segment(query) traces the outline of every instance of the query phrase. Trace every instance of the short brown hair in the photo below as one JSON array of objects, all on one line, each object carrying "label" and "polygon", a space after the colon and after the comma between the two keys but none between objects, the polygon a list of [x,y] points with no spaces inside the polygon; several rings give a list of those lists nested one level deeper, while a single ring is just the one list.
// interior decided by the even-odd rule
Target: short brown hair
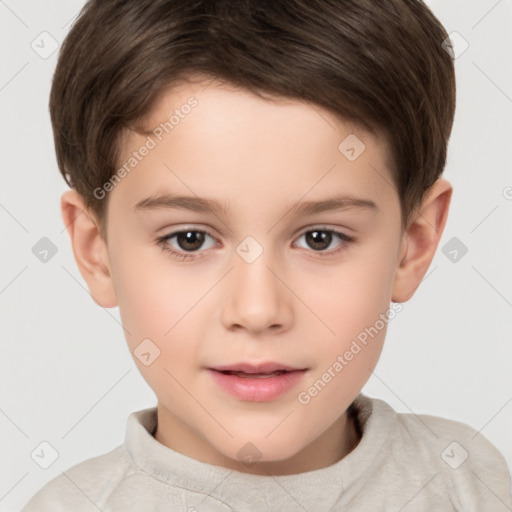
[{"label": "short brown hair", "polygon": [[403,228],[427,190],[443,172],[455,110],[455,72],[452,58],[441,45],[448,35],[440,22],[421,0],[88,0],[62,45],[53,81],[49,103],[58,165],[68,185],[76,189],[98,218],[106,235],[106,200],[98,199],[93,192],[115,174],[122,132],[135,126],[150,109],[161,92],[187,76],[198,74],[216,78],[260,95],[265,94],[311,102],[327,109],[341,118],[385,136],[389,146],[395,182],[401,201]]}]

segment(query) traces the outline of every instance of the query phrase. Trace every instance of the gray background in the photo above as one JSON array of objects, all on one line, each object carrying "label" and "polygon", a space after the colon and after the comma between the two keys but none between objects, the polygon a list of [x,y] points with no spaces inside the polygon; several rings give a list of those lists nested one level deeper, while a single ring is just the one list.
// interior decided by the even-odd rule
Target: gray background
[{"label": "gray background", "polygon": [[[39,35],[46,30],[60,45],[84,1],[0,0],[2,55],[0,73],[2,187],[0,191],[0,217],[3,244],[0,281],[2,331],[0,430],[2,434],[0,510],[17,512],[39,488],[74,464],[109,451],[123,441],[126,418],[132,411],[156,405],[155,396],[140,375],[126,347],[117,308],[107,310],[95,305],[77,268],[59,210],[59,197],[67,188],[57,169],[47,103],[57,52],[44,59],[39,54],[51,49],[49,37]],[[383,356],[364,392],[387,401],[398,411],[442,416],[465,422],[480,431],[498,447],[512,468],[512,284],[511,280],[512,230],[511,128],[512,124],[512,0],[439,0],[428,3],[450,33],[457,31],[470,46],[456,58],[458,105],[445,176],[455,186],[451,212],[439,250],[421,287],[390,325]],[[58,252],[46,262],[40,261],[31,250],[44,236],[50,239]],[[51,463],[49,447],[36,463],[30,453],[40,453],[42,441],[49,442],[59,456],[46,470],[39,465]],[[453,244],[465,244],[469,252],[454,262],[447,256]]]}]

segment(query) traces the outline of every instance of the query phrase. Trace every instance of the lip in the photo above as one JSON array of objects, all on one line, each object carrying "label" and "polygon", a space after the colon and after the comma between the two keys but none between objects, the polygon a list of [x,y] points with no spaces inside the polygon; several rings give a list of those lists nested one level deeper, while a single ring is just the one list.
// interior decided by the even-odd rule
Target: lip
[{"label": "lip", "polygon": [[[293,368],[289,366],[278,363],[251,364],[247,363],[238,363],[234,365],[224,366],[220,366],[213,368],[207,368],[214,382],[225,392],[243,401],[259,402],[263,402],[275,400],[289,391],[298,384],[307,370],[306,368]],[[243,372],[247,374],[256,373],[271,373],[280,370],[285,373],[270,377],[243,377],[222,372],[235,371]]]},{"label": "lip", "polygon": [[230,365],[217,366],[208,369],[219,371],[239,371],[247,373],[270,373],[276,371],[282,370],[287,371],[302,370],[305,368],[292,367],[278,362],[250,363],[245,362],[241,362]]}]

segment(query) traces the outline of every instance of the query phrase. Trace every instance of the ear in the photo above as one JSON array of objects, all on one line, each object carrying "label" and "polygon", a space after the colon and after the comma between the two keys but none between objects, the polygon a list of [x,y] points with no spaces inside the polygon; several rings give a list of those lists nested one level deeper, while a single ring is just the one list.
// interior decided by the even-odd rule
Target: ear
[{"label": "ear", "polygon": [[452,192],[452,188],[449,182],[444,179],[440,178],[428,190],[420,206],[416,211],[403,235],[400,256],[400,261],[395,274],[392,298],[392,302],[405,302],[413,296],[427,271],[433,259],[446,223]]},{"label": "ear", "polygon": [[117,302],[110,272],[110,268],[106,241],[102,238],[99,227],[99,223],[93,213],[88,210],[82,198],[76,190],[72,189],[61,195],[61,212],[64,223],[71,239],[74,256],[79,268],[80,272],[87,283],[91,296],[96,303],[105,308],[115,307]]}]

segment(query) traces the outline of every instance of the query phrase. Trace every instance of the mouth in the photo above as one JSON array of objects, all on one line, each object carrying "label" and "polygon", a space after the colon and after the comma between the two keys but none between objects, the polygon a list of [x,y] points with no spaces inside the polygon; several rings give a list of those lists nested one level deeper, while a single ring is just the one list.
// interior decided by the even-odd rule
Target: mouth
[{"label": "mouth", "polygon": [[211,367],[210,369],[224,373],[237,373],[253,375],[263,374],[270,374],[276,372],[288,372],[293,371],[304,370],[307,368],[293,367],[282,363],[274,362],[270,362],[255,364],[243,362],[228,365]]},{"label": "mouth", "polygon": [[261,402],[274,400],[297,385],[308,368],[293,367],[279,363],[272,363],[260,364],[239,363],[232,365],[207,368],[214,380],[224,391],[237,398],[246,401]]},{"label": "mouth", "polygon": [[293,372],[306,370],[306,368],[292,367],[291,366],[276,362],[270,362],[255,364],[242,362],[231,365],[217,366],[208,369],[228,375],[234,375],[243,378],[269,378]]},{"label": "mouth", "polygon": [[285,370],[278,370],[273,372],[263,373],[248,373],[241,371],[221,371],[221,373],[228,375],[234,375],[238,377],[245,378],[269,378],[284,374],[289,372]]}]

